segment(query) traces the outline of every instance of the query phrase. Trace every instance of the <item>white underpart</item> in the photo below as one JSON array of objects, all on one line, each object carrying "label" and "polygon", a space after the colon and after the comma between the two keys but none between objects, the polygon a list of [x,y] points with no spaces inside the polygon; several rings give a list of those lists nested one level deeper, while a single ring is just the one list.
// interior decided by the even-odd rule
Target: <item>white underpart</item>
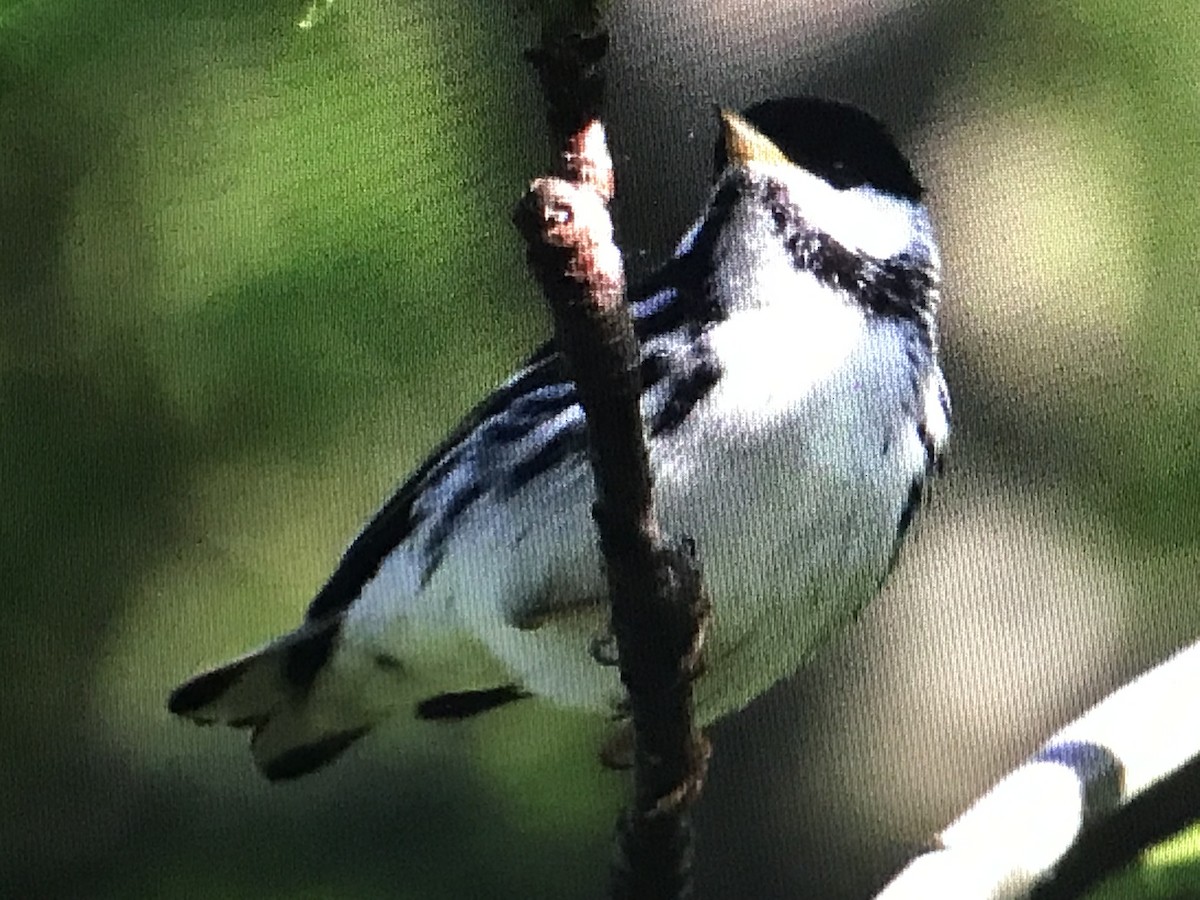
[{"label": "white underpart", "polygon": [[[694,537],[715,611],[705,674],[696,688],[699,718],[706,722],[742,705],[802,663],[873,596],[890,560],[899,519],[914,479],[925,473],[926,454],[913,413],[926,413],[928,434],[939,444],[948,428],[937,394],[943,387],[936,365],[916,374],[909,359],[914,325],[870,316],[806,272],[797,271],[762,206],[747,202],[734,209],[716,252],[722,263],[714,282],[725,296],[740,298],[708,335],[725,374],[679,427],[651,444],[658,511],[666,532]],[[480,501],[460,518],[441,565],[422,590],[416,540],[393,555],[350,609],[336,667],[383,650],[404,661],[407,670],[438,691],[455,691],[513,681],[560,704],[610,712],[623,695],[615,668],[599,666],[588,653],[589,640],[606,625],[605,586],[591,518],[592,473],[581,459],[576,466],[540,476],[506,502]],[[834,202],[829,186],[802,173],[787,175],[791,197],[817,225],[845,244],[883,257],[911,249],[933,255],[924,211],[859,189]]]}]

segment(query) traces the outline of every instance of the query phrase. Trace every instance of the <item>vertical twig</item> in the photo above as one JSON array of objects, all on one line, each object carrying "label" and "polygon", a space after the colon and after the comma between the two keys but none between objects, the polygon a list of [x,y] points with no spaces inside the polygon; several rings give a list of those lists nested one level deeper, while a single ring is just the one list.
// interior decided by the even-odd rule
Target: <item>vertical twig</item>
[{"label": "vertical twig", "polygon": [[529,52],[547,103],[549,126],[560,150],[556,176],[535,180],[514,217],[528,244],[528,263],[541,284],[554,316],[556,342],[574,380],[586,418],[596,493],[594,513],[609,584],[612,626],[633,729],[635,798],[620,822],[611,894],[612,898],[682,898],[691,892],[692,838],[688,812],[701,788],[710,748],[692,721],[691,681],[698,672],[708,609],[691,540],[663,541],[653,506],[652,482],[640,411],[639,350],[625,298],[623,264],[608,208],[614,192],[612,165],[599,115],[604,85],[601,63],[607,48],[607,34],[546,30],[540,47]]}]

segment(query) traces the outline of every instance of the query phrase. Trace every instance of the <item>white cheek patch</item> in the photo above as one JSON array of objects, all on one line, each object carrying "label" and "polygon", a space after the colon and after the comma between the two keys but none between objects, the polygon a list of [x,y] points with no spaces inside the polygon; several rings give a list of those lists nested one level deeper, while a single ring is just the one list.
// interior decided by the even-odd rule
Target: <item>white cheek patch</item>
[{"label": "white cheek patch", "polygon": [[928,256],[933,246],[932,226],[924,206],[900,198],[887,195],[867,186],[838,190],[819,178],[801,169],[776,167],[772,174],[786,183],[791,200],[815,228],[822,231],[847,248],[880,259],[890,259],[902,253]]}]

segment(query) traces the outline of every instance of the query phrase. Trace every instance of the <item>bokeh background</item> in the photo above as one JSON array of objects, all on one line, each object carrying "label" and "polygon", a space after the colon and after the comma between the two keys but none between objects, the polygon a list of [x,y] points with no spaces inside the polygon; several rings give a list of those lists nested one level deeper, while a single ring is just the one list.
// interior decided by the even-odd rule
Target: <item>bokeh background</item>
[{"label": "bokeh background", "polygon": [[[0,464],[4,626],[0,634],[0,883],[6,896],[68,898],[302,898],[601,897],[624,777],[597,769],[598,722],[528,703],[459,728],[387,728],[329,772],[283,788],[259,780],[237,735],[192,728],[167,716],[163,698],[177,680],[290,627],[361,522],[464,410],[548,332],[508,211],[549,158],[539,101],[519,54],[537,32],[533,14],[514,0],[336,0],[306,29],[304,0],[3,0],[0,9]],[[711,781],[698,814],[700,898],[862,898],[965,804],[1072,715],[1200,632],[1199,406],[1200,16],[1182,2],[731,2],[620,0],[612,4],[611,131],[620,182],[618,228],[634,275],[659,260],[705,202],[715,102],[736,106],[776,93],[815,92],[863,104],[891,123],[928,183],[946,254],[945,356],[958,425],[948,471],[889,588],[851,633],[796,678],[717,727]],[[1185,896],[1195,844],[1183,839],[1103,896]]]}]

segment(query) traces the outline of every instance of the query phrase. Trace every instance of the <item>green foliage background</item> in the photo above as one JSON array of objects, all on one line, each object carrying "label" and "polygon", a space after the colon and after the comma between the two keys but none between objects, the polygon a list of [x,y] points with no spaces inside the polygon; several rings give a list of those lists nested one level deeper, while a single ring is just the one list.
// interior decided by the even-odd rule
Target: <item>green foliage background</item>
[{"label": "green foliage background", "polygon": [[[356,526],[482,390],[502,377],[546,331],[508,215],[514,200],[547,159],[538,99],[519,55],[535,33],[530,13],[517,3],[341,0],[309,30],[295,2],[9,1],[0,6],[0,516],[6,613],[0,707],[5,786],[0,792],[0,880],[30,897],[317,897],[599,896],[623,782],[593,765],[603,723],[534,707],[503,712],[462,730],[388,734],[321,778],[281,790],[259,783],[236,737],[183,728],[162,710],[166,691],[180,678],[290,626]],[[973,185],[981,244],[950,250],[965,271],[1026,225],[1043,242],[1009,248],[1023,277],[1051,285],[1024,332],[992,314],[1031,297],[959,295],[946,332],[965,465],[1008,472],[1035,495],[1048,483],[1083,504],[1074,514],[1114,532],[1113,566],[1149,559],[1152,588],[1121,618],[1133,656],[1151,656],[1194,637],[1200,417],[1196,286],[1200,167],[1200,20],[1181,4],[1017,2],[984,11],[967,4],[924,4],[911,15],[944,44],[908,100],[912,144],[947,182]],[[618,164],[632,167],[620,205],[634,270],[662,252],[703,200],[707,138],[651,152],[654,128],[637,128],[636,108],[700,108],[686,121],[704,124],[703,89],[672,80],[666,58],[617,61]],[[1055,220],[1075,185],[1035,171],[993,168],[986,139],[970,140],[974,121],[1021,121],[1031,111],[1062,124],[1076,173],[1111,176],[1110,218]],[[1165,896],[1200,877],[1187,852],[1160,854],[1161,867],[1103,895]],[[854,73],[801,77],[781,62],[756,71],[766,93],[852,83]],[[711,870],[730,852],[719,793],[702,824]],[[1027,180],[1048,187],[1013,220],[986,207]],[[656,28],[649,4],[613,5],[617,36]],[[755,50],[731,40],[694,78],[720,92],[719,66]],[[664,205],[639,190],[659,176],[689,185]],[[790,897],[805,883],[803,870],[776,886]]]}]

